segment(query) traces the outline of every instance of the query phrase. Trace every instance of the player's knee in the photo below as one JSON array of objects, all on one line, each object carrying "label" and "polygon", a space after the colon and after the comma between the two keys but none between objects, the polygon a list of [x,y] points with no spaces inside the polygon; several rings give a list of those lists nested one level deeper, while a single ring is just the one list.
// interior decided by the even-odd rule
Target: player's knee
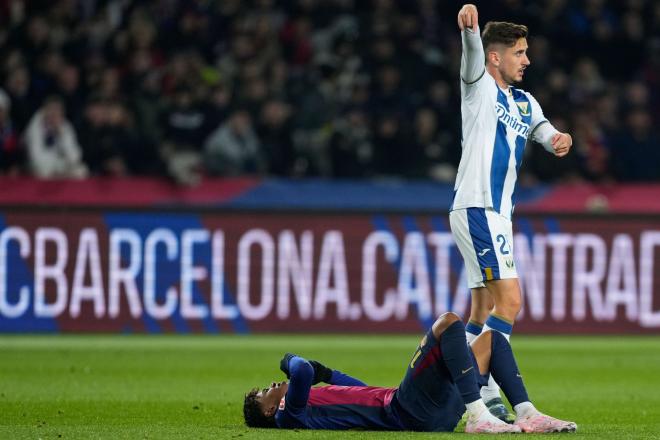
[{"label": "player's knee", "polygon": [[456,314],[452,312],[447,312],[440,316],[434,323],[432,328],[434,336],[437,338],[450,326],[456,322],[461,322],[460,317]]},{"label": "player's knee", "polygon": [[461,319],[456,313],[452,312],[446,312],[438,318],[438,320],[442,320],[446,322],[450,325],[457,321],[461,321]]},{"label": "player's knee", "polygon": [[509,316],[515,317],[519,312],[521,308],[522,304],[520,296],[510,296],[512,297],[507,297],[503,304],[497,308],[504,308]]}]

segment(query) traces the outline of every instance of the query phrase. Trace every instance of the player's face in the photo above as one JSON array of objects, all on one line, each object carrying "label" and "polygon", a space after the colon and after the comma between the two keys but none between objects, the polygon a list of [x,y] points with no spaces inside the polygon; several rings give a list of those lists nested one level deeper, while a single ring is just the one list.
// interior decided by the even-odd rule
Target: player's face
[{"label": "player's face", "polygon": [[526,38],[520,38],[513,47],[505,47],[501,55],[501,61],[498,70],[499,70],[503,80],[508,84],[514,84],[522,81],[525,69],[529,66],[530,61],[527,55],[528,44]]},{"label": "player's face", "polygon": [[275,382],[271,383],[270,387],[264,389],[257,393],[257,397],[261,403],[262,408],[266,411],[270,408],[274,407],[277,408],[281,400],[285,395],[288,388],[288,383],[284,381],[277,383]]}]

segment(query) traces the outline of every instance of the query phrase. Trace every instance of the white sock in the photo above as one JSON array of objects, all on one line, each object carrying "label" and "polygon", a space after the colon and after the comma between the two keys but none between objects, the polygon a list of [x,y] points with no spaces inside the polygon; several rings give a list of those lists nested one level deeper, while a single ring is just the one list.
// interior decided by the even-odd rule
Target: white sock
[{"label": "white sock", "polygon": [[470,320],[467,324],[465,328],[466,333],[466,337],[468,345],[472,343],[478,336],[482,331],[483,325]]},{"label": "white sock", "polygon": [[[495,398],[501,398],[500,392],[500,388],[495,381],[491,374],[489,377],[488,385],[481,388],[481,395],[484,401],[487,402]],[[494,331],[498,331],[493,329],[486,324],[483,325],[483,331],[489,330]],[[499,332],[506,338],[506,340],[510,342],[510,336],[511,335]]]},{"label": "white sock", "polygon": [[468,418],[473,419],[477,419],[484,411],[489,412],[483,400],[479,399],[473,402],[466,404],[466,409],[468,416]]},{"label": "white sock", "polygon": [[500,392],[500,388],[495,381],[491,374],[488,381],[488,385],[482,387],[480,391],[483,401],[487,402],[495,398],[501,398]]},{"label": "white sock", "polygon": [[[498,331],[490,327],[486,324],[484,324],[482,332],[483,331],[489,330],[494,331]],[[510,334],[508,334],[500,332],[500,334],[502,334],[509,343],[510,341]]]},{"label": "white sock", "polygon": [[491,414],[482,399],[475,400],[477,401],[466,404],[467,415],[468,421],[475,422],[479,420],[483,420],[488,421],[493,424],[502,424],[506,423]]},{"label": "white sock", "polygon": [[538,413],[538,411],[531,402],[527,401],[525,401],[514,406],[514,410],[517,416],[520,417],[525,417],[533,414]]}]

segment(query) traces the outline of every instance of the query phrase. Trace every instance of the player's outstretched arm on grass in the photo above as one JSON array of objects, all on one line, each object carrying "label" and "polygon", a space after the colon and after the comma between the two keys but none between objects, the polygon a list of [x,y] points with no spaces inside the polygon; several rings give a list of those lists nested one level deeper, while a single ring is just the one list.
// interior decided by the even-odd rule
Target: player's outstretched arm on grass
[{"label": "player's outstretched arm on grass", "polygon": [[462,37],[462,54],[460,72],[461,77],[464,83],[471,84],[479,80],[485,72],[484,53],[483,45],[479,34],[478,13],[476,6],[469,4],[465,4],[458,13],[458,24]]}]

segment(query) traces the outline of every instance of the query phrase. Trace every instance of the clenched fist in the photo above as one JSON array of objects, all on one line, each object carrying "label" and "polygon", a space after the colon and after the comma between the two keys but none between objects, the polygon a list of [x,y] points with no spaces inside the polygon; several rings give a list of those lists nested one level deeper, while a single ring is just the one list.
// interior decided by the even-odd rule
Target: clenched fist
[{"label": "clenched fist", "polygon": [[478,12],[476,6],[472,4],[465,4],[461,9],[458,14],[458,25],[461,31],[467,28],[471,28],[475,32],[477,31],[478,23]]},{"label": "clenched fist", "polygon": [[566,155],[569,151],[572,145],[572,137],[567,133],[556,133],[551,140],[551,144],[554,150],[557,157],[562,157]]}]

